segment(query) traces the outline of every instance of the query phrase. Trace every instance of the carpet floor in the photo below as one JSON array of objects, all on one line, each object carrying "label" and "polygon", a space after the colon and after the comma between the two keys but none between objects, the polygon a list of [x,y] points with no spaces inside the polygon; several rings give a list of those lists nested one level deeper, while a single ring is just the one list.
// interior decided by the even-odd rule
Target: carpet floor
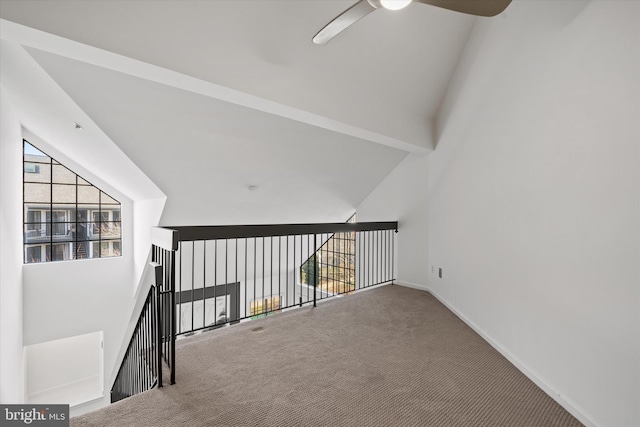
[{"label": "carpet floor", "polygon": [[176,349],[176,383],[123,400],[100,410],[71,419],[72,427],[139,426],[171,427],[218,426],[473,426],[543,427],[582,425],[429,293],[400,286],[382,286],[342,298],[335,298],[313,307],[307,307],[179,340]]}]

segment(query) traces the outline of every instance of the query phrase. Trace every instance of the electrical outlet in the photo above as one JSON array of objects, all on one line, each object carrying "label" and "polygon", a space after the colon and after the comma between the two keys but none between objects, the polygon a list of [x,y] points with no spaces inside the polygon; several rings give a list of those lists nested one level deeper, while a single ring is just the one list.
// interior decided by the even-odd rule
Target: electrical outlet
[{"label": "electrical outlet", "polygon": [[442,268],[439,268],[439,278],[442,278],[443,276],[443,272]]},{"label": "electrical outlet", "polygon": [[431,267],[431,273],[434,274],[435,272],[435,268],[433,264]]}]

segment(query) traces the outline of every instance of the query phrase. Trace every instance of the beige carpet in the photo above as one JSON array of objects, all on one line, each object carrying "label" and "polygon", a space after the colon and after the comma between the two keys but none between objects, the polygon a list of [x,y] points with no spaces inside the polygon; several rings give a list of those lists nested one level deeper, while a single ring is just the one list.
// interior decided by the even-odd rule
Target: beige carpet
[{"label": "beige carpet", "polygon": [[71,426],[160,426],[458,426],[536,426],[541,427],[582,425],[536,386],[472,330],[427,292],[396,286],[385,286],[322,303],[316,308],[308,307],[181,340],[177,348],[177,384],[153,390],[117,403],[109,407],[71,420]]}]

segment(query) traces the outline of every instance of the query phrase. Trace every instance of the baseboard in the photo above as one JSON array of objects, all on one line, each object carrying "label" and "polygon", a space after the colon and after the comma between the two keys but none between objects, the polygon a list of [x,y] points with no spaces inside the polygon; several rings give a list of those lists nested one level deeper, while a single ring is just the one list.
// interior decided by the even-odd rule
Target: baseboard
[{"label": "baseboard", "polygon": [[503,347],[492,337],[486,333],[477,325],[467,318],[454,307],[441,297],[428,286],[405,282],[396,282],[396,284],[407,287],[426,291],[430,293],[485,340],[508,360],[519,370],[572,415],[587,427],[598,427],[591,417],[577,404],[564,396],[533,370]]},{"label": "baseboard", "polygon": [[71,418],[83,415],[87,413],[95,411],[101,409],[110,405],[110,397],[103,396],[90,401],[89,401],[76,405],[70,407],[70,416]]},{"label": "baseboard", "polygon": [[401,282],[396,281],[394,284],[415,289],[422,290],[432,293],[428,288],[427,286],[409,282]]},{"label": "baseboard", "polygon": [[102,381],[99,375],[95,375],[67,383],[36,392],[28,394],[26,402],[30,404],[68,404],[73,407],[94,401],[103,398],[103,390],[101,386]]}]

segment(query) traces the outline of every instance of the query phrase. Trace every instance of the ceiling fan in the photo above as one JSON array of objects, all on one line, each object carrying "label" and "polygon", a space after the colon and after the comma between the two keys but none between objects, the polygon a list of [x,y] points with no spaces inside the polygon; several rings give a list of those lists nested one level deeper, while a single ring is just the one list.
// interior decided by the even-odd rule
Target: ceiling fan
[{"label": "ceiling fan", "polygon": [[[413,0],[360,0],[331,21],[316,34],[312,40],[315,44],[326,44],[342,31],[360,19],[377,9],[382,8],[392,10],[399,10],[409,5]],[[510,4],[511,0],[415,0],[417,2],[468,14],[487,17],[496,15],[500,13]]]}]

